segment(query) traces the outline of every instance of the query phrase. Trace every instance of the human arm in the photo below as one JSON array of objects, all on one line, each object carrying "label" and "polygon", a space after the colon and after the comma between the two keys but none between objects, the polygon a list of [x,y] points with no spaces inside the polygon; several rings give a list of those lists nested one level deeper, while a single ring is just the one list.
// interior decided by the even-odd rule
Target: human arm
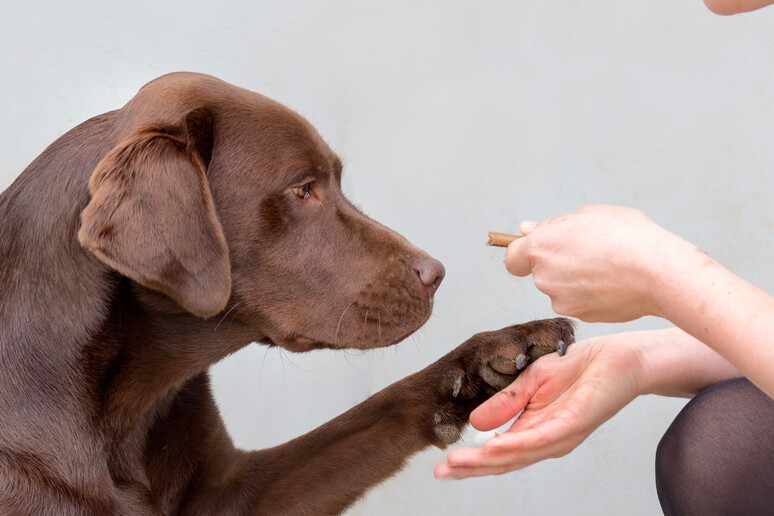
[{"label": "human arm", "polygon": [[525,467],[545,459],[566,455],[581,443],[596,429],[636,397],[643,394],[655,394],[690,397],[710,385],[740,375],[735,367],[696,339],[676,328],[661,330],[624,333],[585,340],[572,345],[564,358],[554,354],[546,355],[531,365],[508,387],[477,408],[470,416],[472,425],[480,430],[491,430],[502,425],[524,410],[508,431],[487,441],[482,448],[465,448],[452,451],[447,461],[435,467],[435,475],[440,478],[461,478],[504,473]]},{"label": "human arm", "polygon": [[527,236],[513,242],[507,250],[505,263],[510,272],[523,276],[531,273],[538,288],[551,297],[554,312],[587,321],[614,322],[632,320],[645,315],[662,316],[724,356],[755,384],[770,396],[774,396],[774,297],[733,274],[692,244],[657,225],[637,210],[608,206],[589,206],[568,215],[534,224],[522,224],[522,232]]}]

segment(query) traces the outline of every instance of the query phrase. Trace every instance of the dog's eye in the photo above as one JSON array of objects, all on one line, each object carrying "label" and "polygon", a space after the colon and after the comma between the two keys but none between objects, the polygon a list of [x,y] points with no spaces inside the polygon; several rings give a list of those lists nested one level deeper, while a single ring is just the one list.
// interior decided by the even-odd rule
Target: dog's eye
[{"label": "dog's eye", "polygon": [[300,186],[294,187],[292,189],[293,193],[300,199],[307,199],[311,195],[310,190],[311,182],[304,184]]}]

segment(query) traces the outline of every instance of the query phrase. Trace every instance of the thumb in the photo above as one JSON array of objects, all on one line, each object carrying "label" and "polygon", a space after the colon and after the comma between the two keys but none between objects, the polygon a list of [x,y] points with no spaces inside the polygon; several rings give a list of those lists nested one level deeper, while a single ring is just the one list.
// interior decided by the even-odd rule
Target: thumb
[{"label": "thumb", "polygon": [[[526,256],[526,252],[527,238],[517,238],[510,244],[506,250],[505,259],[505,268],[512,274],[518,276],[528,276],[532,271],[532,265]],[[524,221],[520,223],[520,232],[526,237],[537,227],[539,223],[534,221]]]},{"label": "thumb", "polygon": [[532,271],[532,265],[526,257],[526,245],[527,237],[519,238],[510,243],[506,250],[504,263],[507,270],[512,274],[516,276],[528,276]]}]

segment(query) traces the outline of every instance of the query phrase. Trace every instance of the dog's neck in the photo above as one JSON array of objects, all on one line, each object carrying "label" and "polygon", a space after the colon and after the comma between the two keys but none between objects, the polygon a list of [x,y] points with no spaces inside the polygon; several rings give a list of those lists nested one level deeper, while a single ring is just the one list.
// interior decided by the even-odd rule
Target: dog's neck
[{"label": "dog's neck", "polygon": [[[88,366],[86,370],[93,372],[88,382],[91,387],[97,415],[105,429],[116,437],[143,421],[176,392],[189,380],[207,370],[209,366],[250,343],[255,339],[253,329],[221,315],[205,320],[183,311],[171,302],[125,278],[121,278],[102,329],[83,350]],[[108,413],[112,419],[104,420]]]},{"label": "dog's neck", "polygon": [[[38,157],[0,197],[0,334],[0,359],[4,362],[7,373],[0,385],[9,399],[17,398],[24,404],[27,390],[40,393],[40,403],[52,410],[59,410],[71,398],[83,395],[77,382],[80,373],[78,364],[82,347],[90,341],[102,323],[112,287],[109,271],[95,258],[83,250],[77,240],[80,212],[89,200],[88,183],[90,172],[110,145],[107,130],[112,114],[105,114],[95,118],[70,131]],[[92,152],[75,153],[67,151],[71,141],[80,139]],[[94,136],[89,136],[89,129],[94,129]]]}]

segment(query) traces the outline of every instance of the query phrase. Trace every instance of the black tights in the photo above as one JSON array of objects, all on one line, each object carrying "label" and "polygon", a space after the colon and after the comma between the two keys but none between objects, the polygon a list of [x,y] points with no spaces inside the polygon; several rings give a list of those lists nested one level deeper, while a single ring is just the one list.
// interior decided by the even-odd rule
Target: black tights
[{"label": "black tights", "polygon": [[774,401],[746,380],[741,378],[717,384],[700,393],[685,406],[664,435],[658,447],[656,459],[656,481],[659,499],[665,515],[693,516],[738,515],[749,516],[774,514]]}]

